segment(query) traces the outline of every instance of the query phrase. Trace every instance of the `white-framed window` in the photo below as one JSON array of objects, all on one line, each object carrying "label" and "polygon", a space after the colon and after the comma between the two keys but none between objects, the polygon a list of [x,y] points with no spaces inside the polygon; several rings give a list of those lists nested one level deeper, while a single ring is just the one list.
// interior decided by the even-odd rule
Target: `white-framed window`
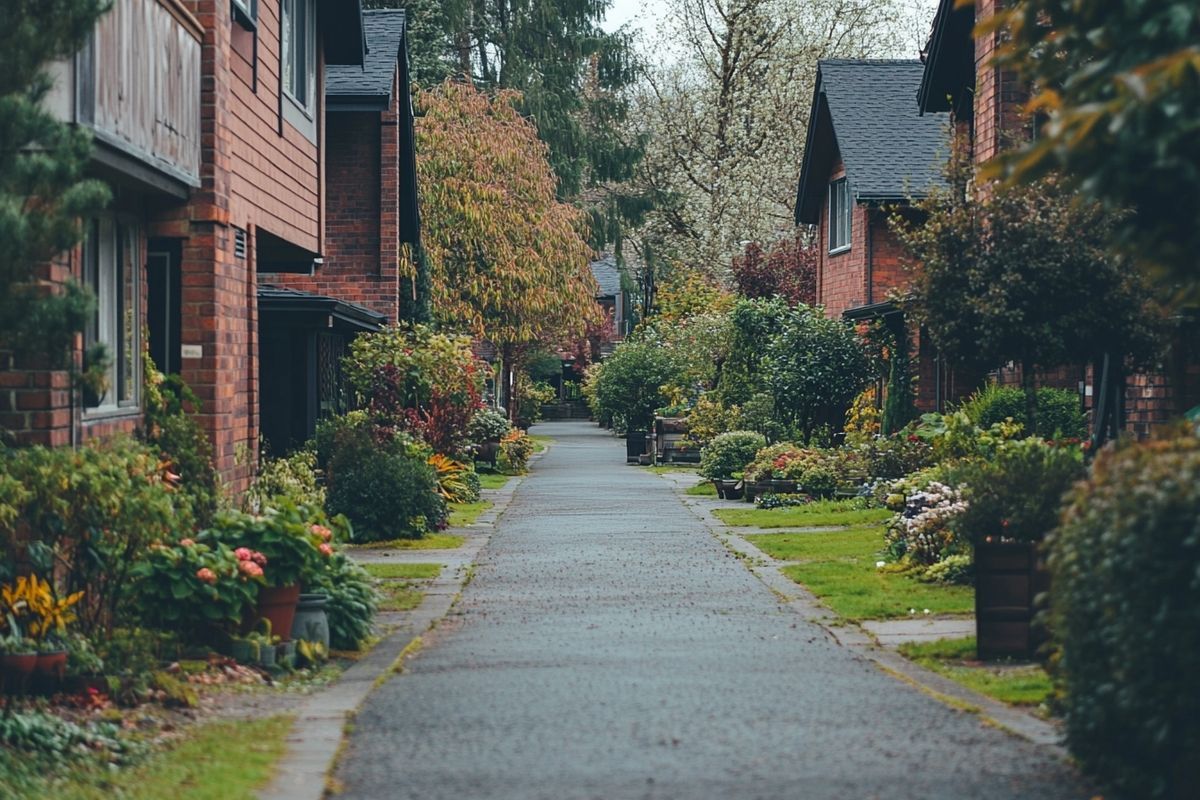
[{"label": "white-framed window", "polygon": [[310,117],[315,117],[316,83],[316,53],[315,0],[281,0],[281,67],[283,90],[292,101]]},{"label": "white-framed window", "polygon": [[88,219],[83,249],[83,275],[85,284],[91,288],[96,298],[96,311],[84,335],[87,346],[99,343],[105,344],[109,359],[106,389],[101,396],[88,398],[88,413],[102,413],[136,409],[140,402],[141,294],[141,237],[137,226],[111,216]]},{"label": "white-framed window", "polygon": [[847,180],[843,178],[829,183],[829,201],[828,205],[829,213],[828,238],[829,253],[838,252],[848,250],[851,244],[851,230],[852,202],[849,191]]}]

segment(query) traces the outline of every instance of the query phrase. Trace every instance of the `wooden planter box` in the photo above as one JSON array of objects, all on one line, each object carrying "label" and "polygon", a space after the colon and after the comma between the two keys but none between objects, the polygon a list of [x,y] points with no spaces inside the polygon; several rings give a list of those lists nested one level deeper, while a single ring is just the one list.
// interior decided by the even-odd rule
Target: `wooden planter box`
[{"label": "wooden planter box", "polygon": [[1033,622],[1037,612],[1036,597],[1049,589],[1049,575],[1034,543],[1012,542],[1008,543],[980,543],[975,546],[976,608],[977,647],[980,660],[1007,657],[1026,659],[1033,658],[1044,639],[1044,632]]},{"label": "wooden planter box", "polygon": [[798,485],[795,480],[781,479],[773,479],[771,482],[771,491],[776,494],[795,494],[798,490]]},{"label": "wooden planter box", "polygon": [[772,480],[749,481],[744,482],[744,491],[745,499],[749,502],[753,502],[756,497],[764,495],[772,491]]},{"label": "wooden planter box", "polygon": [[726,479],[724,480],[718,479],[713,481],[719,499],[734,500],[741,499],[743,494],[743,489],[741,481]]}]

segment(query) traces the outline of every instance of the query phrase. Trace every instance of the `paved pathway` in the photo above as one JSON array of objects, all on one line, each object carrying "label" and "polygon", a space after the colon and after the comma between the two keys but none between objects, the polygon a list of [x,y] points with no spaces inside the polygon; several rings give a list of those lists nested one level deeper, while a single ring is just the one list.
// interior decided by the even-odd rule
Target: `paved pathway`
[{"label": "paved pathway", "polygon": [[780,606],[771,592],[730,555],[680,502],[667,482],[623,463],[623,444],[584,422],[542,425],[557,441],[518,491],[481,559],[456,615],[440,627],[403,673],[378,687],[360,710],[335,777],[346,797],[547,800],[649,798],[890,798],[1087,798],[1069,769],[1033,745],[940,704],[836,644],[822,629]]}]

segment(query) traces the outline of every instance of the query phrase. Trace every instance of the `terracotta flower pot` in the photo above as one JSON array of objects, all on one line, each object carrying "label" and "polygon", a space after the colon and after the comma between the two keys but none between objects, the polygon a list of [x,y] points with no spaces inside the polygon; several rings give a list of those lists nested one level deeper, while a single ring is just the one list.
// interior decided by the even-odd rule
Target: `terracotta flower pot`
[{"label": "terracotta flower pot", "polygon": [[37,654],[36,658],[35,673],[42,675],[48,675],[61,678],[65,673],[67,657],[67,651],[64,649],[46,652],[41,652]]},{"label": "terracotta flower pot", "polygon": [[281,636],[290,634],[293,625],[300,594],[300,588],[298,584],[281,587],[262,587],[259,591],[255,626],[263,619],[270,621],[270,630],[272,634]]},{"label": "terracotta flower pot", "polygon": [[4,691],[10,694],[16,694],[24,691],[35,668],[37,660],[37,653],[6,654],[0,655],[0,677],[2,681]]}]

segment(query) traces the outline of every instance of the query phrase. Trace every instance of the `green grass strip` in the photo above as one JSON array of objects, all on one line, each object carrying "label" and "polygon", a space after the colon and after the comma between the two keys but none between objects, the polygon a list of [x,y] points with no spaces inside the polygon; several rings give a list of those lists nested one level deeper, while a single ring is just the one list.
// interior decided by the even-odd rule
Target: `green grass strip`
[{"label": "green grass strip", "polygon": [[424,596],[423,592],[410,583],[395,581],[385,581],[376,585],[376,589],[380,592],[382,598],[378,608],[382,611],[400,612],[413,610],[422,604]]},{"label": "green grass strip", "polygon": [[65,800],[98,800],[119,797],[123,800],[251,800],[270,779],[277,763],[285,751],[285,739],[291,728],[292,718],[286,715],[262,719],[220,721],[198,725],[180,740],[136,766],[118,771],[92,771],[71,773],[66,781],[57,781],[44,796]]},{"label": "green grass strip", "polygon": [[346,546],[352,548],[414,550],[428,550],[455,549],[461,547],[465,541],[465,537],[461,535],[438,533],[436,534],[428,534],[420,539],[398,539],[386,541],[352,544]]},{"label": "green grass strip", "polygon": [[499,489],[504,487],[513,476],[490,472],[480,472],[478,474],[481,488],[486,489]]},{"label": "green grass strip", "polygon": [[1003,702],[1020,706],[1038,706],[1047,702],[1053,695],[1053,683],[1041,665],[1001,661],[995,662],[980,662],[976,660],[976,641],[974,637],[902,644],[898,651],[904,656],[968,688]]},{"label": "green grass strip", "polygon": [[691,496],[707,496],[714,497],[717,495],[715,486],[710,481],[705,481],[689,487],[685,490],[685,494]]},{"label": "green grass strip", "polygon": [[373,577],[379,579],[428,579],[435,578],[441,573],[442,565],[435,563],[368,563],[363,565],[365,570]]},{"label": "green grass strip", "polygon": [[835,526],[852,526],[884,522],[892,516],[892,512],[886,509],[863,509],[850,507],[853,501],[821,501],[801,506],[765,510],[748,507],[716,509],[713,513],[726,524],[735,527],[756,527],[766,529]]},{"label": "green grass strip", "polygon": [[481,500],[471,503],[453,503],[449,504],[450,513],[448,523],[450,527],[464,527],[475,522],[481,514],[494,505],[489,501]]},{"label": "green grass strip", "polygon": [[908,617],[911,609],[923,616],[926,609],[932,614],[965,614],[973,611],[974,597],[972,588],[921,582],[893,567],[878,568],[883,544],[881,528],[864,527],[843,531],[749,535],[744,537],[764,552],[778,559],[800,562],[781,569],[786,576],[809,589],[838,615],[848,620],[885,619]]}]

